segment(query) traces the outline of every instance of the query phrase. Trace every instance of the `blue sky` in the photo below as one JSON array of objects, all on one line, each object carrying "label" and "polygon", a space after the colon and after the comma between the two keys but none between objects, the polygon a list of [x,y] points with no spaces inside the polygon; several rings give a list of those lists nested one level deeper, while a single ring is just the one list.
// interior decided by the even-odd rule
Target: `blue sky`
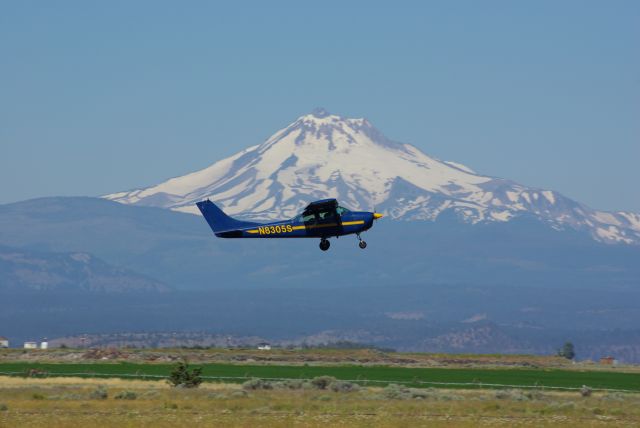
[{"label": "blue sky", "polygon": [[467,164],[481,173],[513,179],[523,184],[553,189],[598,209],[640,211],[640,53],[640,2],[635,1],[337,2],[129,2],[1,2],[0,8],[0,203],[51,195],[96,195],[148,185],[197,169],[263,140],[299,116],[320,105],[339,115],[369,118],[387,137],[415,145],[430,155]]}]

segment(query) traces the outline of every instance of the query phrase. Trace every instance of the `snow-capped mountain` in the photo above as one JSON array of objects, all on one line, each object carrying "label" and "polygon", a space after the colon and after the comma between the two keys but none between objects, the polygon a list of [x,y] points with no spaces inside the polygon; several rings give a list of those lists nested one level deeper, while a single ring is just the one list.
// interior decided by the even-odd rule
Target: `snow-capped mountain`
[{"label": "snow-capped mountain", "polygon": [[444,212],[453,212],[462,220],[470,223],[487,222],[505,222],[525,214],[532,215],[558,229],[569,228],[588,231],[595,239],[603,242],[640,244],[640,214],[627,212],[604,212],[591,209],[554,191],[531,188],[508,180],[482,175],[461,164],[438,160],[425,154],[412,145],[391,141],[365,119],[352,119],[330,114],[321,108],[303,116],[262,143],[248,148],[199,171],[171,179],[152,187],[107,195],[104,197],[121,203],[161,207],[189,213],[198,213],[195,202],[208,198],[218,203],[230,214],[253,219],[272,219],[293,217],[312,200],[335,197],[346,207],[357,210],[377,210],[395,219],[412,220],[434,220]]}]

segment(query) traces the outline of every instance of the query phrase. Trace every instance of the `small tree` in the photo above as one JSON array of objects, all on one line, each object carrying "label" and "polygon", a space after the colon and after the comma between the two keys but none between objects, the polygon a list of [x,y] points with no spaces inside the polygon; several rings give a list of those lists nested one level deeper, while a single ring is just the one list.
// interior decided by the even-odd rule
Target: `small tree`
[{"label": "small tree", "polygon": [[558,355],[571,360],[575,358],[575,354],[574,345],[570,342],[566,342],[560,350],[558,350]]},{"label": "small tree", "polygon": [[202,368],[194,368],[190,370],[188,362],[185,360],[177,363],[169,376],[168,383],[174,387],[187,388],[197,388],[202,382]]}]

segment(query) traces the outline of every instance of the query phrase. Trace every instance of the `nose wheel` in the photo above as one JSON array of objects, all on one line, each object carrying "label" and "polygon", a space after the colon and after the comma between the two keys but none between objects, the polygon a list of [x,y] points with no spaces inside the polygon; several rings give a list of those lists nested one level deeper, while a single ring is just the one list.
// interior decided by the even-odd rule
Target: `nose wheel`
[{"label": "nose wheel", "polygon": [[320,243],[319,246],[322,251],[326,251],[328,250],[330,246],[330,242],[327,240],[323,238]]},{"label": "nose wheel", "polygon": [[361,249],[365,249],[367,247],[367,243],[360,237],[360,234],[357,234],[357,237],[359,241],[359,246]]}]

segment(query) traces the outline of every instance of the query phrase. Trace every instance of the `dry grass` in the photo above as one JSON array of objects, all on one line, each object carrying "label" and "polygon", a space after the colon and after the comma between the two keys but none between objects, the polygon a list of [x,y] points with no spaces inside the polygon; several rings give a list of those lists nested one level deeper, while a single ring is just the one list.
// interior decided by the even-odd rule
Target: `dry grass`
[{"label": "dry grass", "polygon": [[262,351],[254,349],[205,349],[201,350],[189,349],[58,349],[40,350],[2,349],[0,353],[0,362],[30,361],[49,362],[75,362],[97,360],[140,362],[170,362],[185,358],[194,363],[221,363],[286,364],[290,365],[315,364],[330,365],[335,364],[382,365],[412,367],[523,367],[568,368],[575,367],[569,360],[556,356],[457,354],[442,354],[385,352],[372,349],[273,349],[269,351]]},{"label": "dry grass", "polygon": [[[197,390],[170,389],[164,382],[134,381],[111,379],[100,380],[67,378],[27,379],[0,377],[0,427],[28,426],[33,427],[152,427],[235,426],[241,427],[258,426],[274,427],[279,426],[319,427],[334,426],[390,427],[403,426],[455,426],[464,427],[487,426],[629,426],[640,425],[640,394],[596,394],[585,399],[577,393],[565,393],[518,391],[457,391],[430,389],[420,397],[406,391],[393,400],[388,392],[380,388],[368,388],[349,393],[312,390],[264,390],[243,392],[238,385],[208,384]],[[108,391],[108,399],[91,399],[91,393],[99,386]],[[135,392],[136,400],[120,400],[113,398],[122,391]]]},{"label": "dry grass", "polygon": [[[0,376],[0,390],[15,388],[41,388],[43,389],[57,387],[86,387],[100,385],[110,388],[123,389],[142,389],[146,390],[167,389],[171,389],[165,380],[128,380],[115,378],[95,379],[91,379],[75,377],[35,378],[31,378]],[[215,390],[232,388],[241,389],[240,385],[227,385],[216,383],[203,383],[199,388],[205,390]]]}]

